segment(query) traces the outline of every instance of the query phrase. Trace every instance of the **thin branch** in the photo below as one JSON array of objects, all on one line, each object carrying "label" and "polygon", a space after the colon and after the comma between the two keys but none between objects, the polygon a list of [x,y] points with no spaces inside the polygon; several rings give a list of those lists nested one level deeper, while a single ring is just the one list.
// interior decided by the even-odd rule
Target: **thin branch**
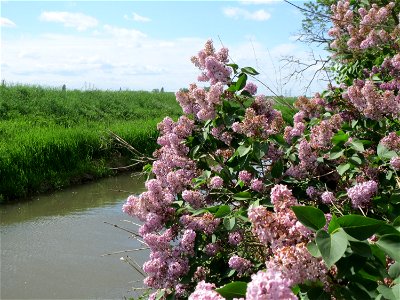
[{"label": "thin branch", "polygon": [[102,254],[101,257],[108,256],[116,254],[118,254],[132,252],[143,250],[151,249],[148,247],[142,247],[144,248],[139,248],[127,250],[118,251],[110,253]]}]

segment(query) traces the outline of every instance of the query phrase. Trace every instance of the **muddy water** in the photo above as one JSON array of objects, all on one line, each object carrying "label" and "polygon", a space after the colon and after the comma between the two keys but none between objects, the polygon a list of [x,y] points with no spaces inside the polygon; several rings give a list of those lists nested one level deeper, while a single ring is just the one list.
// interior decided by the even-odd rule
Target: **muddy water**
[{"label": "muddy water", "polygon": [[132,291],[132,287],[140,287],[143,277],[128,265],[120,260],[121,256],[128,255],[142,265],[149,253],[145,250],[102,256],[104,254],[143,247],[138,241],[130,238],[130,234],[103,222],[107,222],[132,230],[137,230],[136,226],[123,220],[135,221],[121,212],[121,207],[128,195],[140,193],[144,188],[144,179],[123,175],[118,177],[104,179],[97,182],[38,197],[30,201],[9,205],[0,205],[1,290],[0,299],[122,299],[126,297],[137,297],[138,293]]}]

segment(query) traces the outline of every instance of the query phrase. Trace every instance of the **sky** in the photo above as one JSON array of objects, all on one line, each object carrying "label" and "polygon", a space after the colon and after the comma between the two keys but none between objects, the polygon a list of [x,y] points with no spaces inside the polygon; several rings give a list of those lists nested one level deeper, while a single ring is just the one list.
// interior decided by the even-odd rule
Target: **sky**
[{"label": "sky", "polygon": [[[150,90],[163,88],[167,91],[176,91],[196,81],[200,72],[190,61],[191,56],[196,55],[208,39],[212,39],[216,48],[228,47],[231,61],[242,67],[252,66],[261,74],[257,77],[266,87],[258,83],[260,93],[271,94],[270,90],[277,94],[287,96],[310,95],[325,88],[326,82],[317,79],[309,88],[305,89],[318,65],[311,68],[304,78],[288,78],[294,69],[282,59],[292,56],[304,62],[310,59],[312,50],[316,56],[327,56],[324,50],[297,41],[303,16],[299,10],[280,0],[213,1],[6,1],[1,0],[1,79],[11,84],[30,84],[54,87],[61,87],[64,83],[68,89]],[[303,1],[294,1],[298,6]]]}]

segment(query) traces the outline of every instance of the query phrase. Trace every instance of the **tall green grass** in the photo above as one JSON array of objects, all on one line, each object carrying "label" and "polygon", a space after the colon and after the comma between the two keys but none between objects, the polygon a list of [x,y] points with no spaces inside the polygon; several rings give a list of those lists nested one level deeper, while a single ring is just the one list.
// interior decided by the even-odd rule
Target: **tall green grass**
[{"label": "tall green grass", "polygon": [[155,149],[157,133],[156,124],[167,115],[177,118],[181,112],[173,93],[154,93],[138,91],[63,91],[59,89],[17,85],[13,86],[1,85],[0,93],[0,200],[10,200],[61,187],[84,180],[103,176],[113,173],[109,167],[129,163],[128,151],[120,147],[107,135],[110,130],[123,138],[141,152],[148,155]]}]

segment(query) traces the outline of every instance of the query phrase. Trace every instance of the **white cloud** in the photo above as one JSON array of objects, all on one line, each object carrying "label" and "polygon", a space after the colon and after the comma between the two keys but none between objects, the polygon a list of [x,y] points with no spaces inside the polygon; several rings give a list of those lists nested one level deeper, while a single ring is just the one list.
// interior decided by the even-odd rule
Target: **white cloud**
[{"label": "white cloud", "polygon": [[251,12],[247,10],[241,8],[235,7],[228,7],[223,9],[223,13],[228,17],[234,18],[237,19],[242,18],[250,20],[260,21],[264,21],[269,19],[272,15],[266,11],[262,9]]},{"label": "white cloud", "polygon": [[0,18],[0,27],[16,27],[16,24],[14,22],[7,18],[1,17]]},{"label": "white cloud", "polygon": [[134,12],[132,13],[132,17],[127,16],[129,15],[124,15],[124,18],[127,20],[132,20],[138,22],[150,22],[151,20],[150,18],[142,16]]},{"label": "white cloud", "polygon": [[63,23],[65,27],[70,27],[75,28],[79,31],[83,31],[89,28],[97,27],[99,21],[93,17],[80,13],[73,13],[62,11],[45,11],[40,15],[39,19],[42,21]]},{"label": "white cloud", "polygon": [[103,26],[103,28],[107,34],[108,33],[118,38],[124,38],[128,39],[137,40],[144,38],[148,35],[140,31],[135,29],[131,29],[120,27],[112,26],[107,24]]}]

